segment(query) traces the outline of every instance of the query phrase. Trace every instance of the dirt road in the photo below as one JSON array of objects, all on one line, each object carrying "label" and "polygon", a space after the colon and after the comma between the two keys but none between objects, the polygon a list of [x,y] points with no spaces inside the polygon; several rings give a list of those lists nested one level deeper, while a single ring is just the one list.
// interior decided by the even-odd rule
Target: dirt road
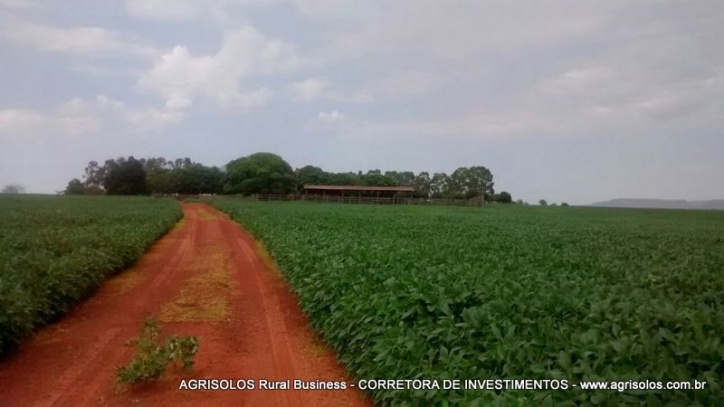
[{"label": "dirt road", "polygon": [[[58,322],[38,332],[14,355],[0,364],[0,407],[53,406],[372,406],[371,401],[355,389],[339,390],[261,390],[259,380],[280,381],[299,379],[309,381],[343,381],[348,378],[331,351],[311,332],[294,296],[250,235],[223,214],[204,204],[184,204],[185,219],[151,248],[134,267],[109,280],[91,297]],[[128,343],[139,334],[140,323],[151,314],[156,315],[164,334],[196,335],[201,342],[194,369],[190,372],[170,370],[163,379],[147,385],[133,386],[116,383],[116,366],[130,362],[135,351]],[[255,390],[179,390],[182,379],[255,379]]]}]

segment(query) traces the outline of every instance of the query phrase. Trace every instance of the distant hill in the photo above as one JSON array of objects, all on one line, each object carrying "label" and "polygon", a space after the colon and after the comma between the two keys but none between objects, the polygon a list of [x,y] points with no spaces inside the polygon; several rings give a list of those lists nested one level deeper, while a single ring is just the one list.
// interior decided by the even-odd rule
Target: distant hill
[{"label": "distant hill", "polygon": [[634,208],[648,208],[671,209],[711,209],[724,210],[724,200],[693,201],[679,200],[649,199],[614,199],[608,201],[595,203],[590,206],[599,207]]}]

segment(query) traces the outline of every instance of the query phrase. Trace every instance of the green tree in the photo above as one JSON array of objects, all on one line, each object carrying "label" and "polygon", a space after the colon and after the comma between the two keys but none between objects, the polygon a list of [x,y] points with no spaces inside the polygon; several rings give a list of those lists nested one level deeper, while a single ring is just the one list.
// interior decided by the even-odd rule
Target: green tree
[{"label": "green tree", "polygon": [[168,164],[172,169],[176,169],[187,168],[195,164],[193,162],[190,158],[186,157],[184,158],[179,158],[173,161],[168,163]]},{"label": "green tree", "polygon": [[496,195],[497,197],[496,201],[500,203],[509,204],[513,202],[511,194],[505,191],[503,191]]},{"label": "green tree", "polygon": [[565,207],[569,207],[569,204],[565,202],[564,202],[560,204],[562,205],[560,206]]},{"label": "green tree", "polygon": [[120,158],[115,161],[111,160],[106,160],[106,174],[103,181],[103,185],[108,195],[143,195],[147,193],[146,176],[146,172],[141,162],[130,155],[129,159]]},{"label": "green tree", "polygon": [[200,178],[201,182],[199,186],[199,193],[204,194],[219,194],[223,193],[223,184],[225,177],[225,173],[219,168],[215,166],[211,167],[201,166],[201,174]]},{"label": "green tree", "polygon": [[435,173],[430,181],[430,190],[432,198],[443,198],[445,193],[449,190],[448,184],[450,183],[450,178],[447,174],[443,173]]},{"label": "green tree", "polygon": [[455,170],[451,175],[448,191],[445,195],[456,198],[471,198],[476,196],[485,195],[493,196],[494,192],[494,188],[493,176],[489,169],[483,166],[476,166],[472,167],[461,167]]},{"label": "green tree", "polygon": [[385,171],[384,175],[391,178],[395,180],[395,185],[402,186],[412,186],[416,178],[415,174],[410,171],[397,172],[399,171]]},{"label": "green tree", "polygon": [[155,168],[151,169],[147,169],[146,178],[148,191],[154,194],[169,194],[177,192],[176,187],[173,182],[173,175],[172,170],[165,168]]},{"label": "green tree", "polygon": [[542,206],[546,206],[548,205],[546,200],[542,199],[539,201],[539,205]]},{"label": "green tree", "polygon": [[331,185],[360,185],[361,181],[360,180],[362,176],[361,171],[358,173],[349,172],[345,173],[336,173],[328,174],[328,183]]},{"label": "green tree", "polygon": [[397,184],[396,180],[392,176],[385,174],[384,175],[378,170],[369,170],[368,173],[360,177],[360,181],[362,185],[369,186],[396,186]]},{"label": "green tree", "polygon": [[84,186],[84,193],[90,195],[97,195],[105,193],[103,187],[106,174],[109,166],[105,165],[101,166],[97,161],[90,161],[85,168],[85,172],[83,176],[84,180],[83,182]]},{"label": "green tree", "polygon": [[320,168],[312,165],[308,165],[301,168],[296,169],[295,174],[296,187],[299,192],[304,192],[304,185],[323,185],[329,183],[329,174],[324,171]]},{"label": "green tree", "polygon": [[170,171],[170,187],[174,192],[182,194],[212,194],[221,193],[223,189],[222,181],[223,177],[221,170],[216,167],[206,167],[201,164],[195,163],[188,166],[180,166]]},{"label": "green tree", "polygon": [[285,194],[295,191],[295,181],[294,172],[289,164],[279,156],[271,153],[257,153],[233,160],[226,165],[227,175],[223,188],[225,193],[248,195],[260,193],[265,194]]},{"label": "green tree", "polygon": [[431,186],[431,181],[430,176],[428,172],[420,172],[414,179],[412,185],[415,189],[415,197],[427,198],[430,196]]},{"label": "green tree", "polygon": [[75,178],[68,182],[68,184],[63,194],[70,195],[82,195],[86,193],[86,189],[83,183],[79,179]]},{"label": "green tree", "polygon": [[4,186],[0,193],[7,194],[21,194],[25,192],[25,188],[23,185],[17,184],[9,184],[5,186]]}]

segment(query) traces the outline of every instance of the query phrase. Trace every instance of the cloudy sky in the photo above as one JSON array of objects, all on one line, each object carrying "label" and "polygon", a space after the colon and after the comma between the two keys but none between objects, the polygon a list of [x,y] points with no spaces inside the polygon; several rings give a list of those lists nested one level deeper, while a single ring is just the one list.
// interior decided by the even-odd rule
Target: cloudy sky
[{"label": "cloudy sky", "polygon": [[277,152],[295,167],[312,164],[334,172],[372,169],[449,172],[460,166],[485,165],[495,174],[496,190],[509,190],[516,199],[584,204],[616,197],[691,199],[724,198],[724,1],[608,0],[597,1],[444,0],[125,0],[0,0],[0,184],[23,183],[29,192],[52,192],[63,189],[70,178],[81,176],[86,162],[125,155],[188,157],[208,165],[222,165],[235,158],[259,151]]}]

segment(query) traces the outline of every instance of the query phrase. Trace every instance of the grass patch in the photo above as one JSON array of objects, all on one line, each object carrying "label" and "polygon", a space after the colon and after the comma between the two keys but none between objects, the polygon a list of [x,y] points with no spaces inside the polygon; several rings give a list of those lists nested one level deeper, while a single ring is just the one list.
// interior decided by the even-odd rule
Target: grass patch
[{"label": "grass patch", "polygon": [[165,343],[162,342],[161,333],[155,318],[149,317],[142,324],[140,337],[131,342],[137,349],[136,357],[127,365],[117,367],[117,377],[119,382],[134,383],[158,379],[163,376],[169,364],[181,364],[184,370],[190,371],[194,364],[194,358],[199,349],[199,340],[193,336],[180,336],[174,335],[167,337]]},{"label": "grass patch", "polygon": [[227,320],[230,314],[229,292],[230,288],[230,275],[225,266],[230,256],[217,247],[205,248],[199,260],[195,261],[190,267],[198,271],[186,281],[174,300],[163,305],[159,314],[159,319],[163,322],[222,322]]},{"label": "grass patch", "polygon": [[197,212],[199,215],[199,220],[202,221],[214,221],[219,219],[216,215],[209,211],[204,208],[201,209],[201,210]]},{"label": "grass patch", "polygon": [[279,276],[283,278],[283,275],[279,269],[274,259],[271,255],[266,248],[262,242],[256,242],[255,251],[257,255],[262,261],[266,268]]},{"label": "grass patch", "polygon": [[142,281],[144,276],[142,272],[137,270],[130,270],[112,278],[108,281],[108,285],[112,288],[115,294],[123,294],[133,289]]}]

